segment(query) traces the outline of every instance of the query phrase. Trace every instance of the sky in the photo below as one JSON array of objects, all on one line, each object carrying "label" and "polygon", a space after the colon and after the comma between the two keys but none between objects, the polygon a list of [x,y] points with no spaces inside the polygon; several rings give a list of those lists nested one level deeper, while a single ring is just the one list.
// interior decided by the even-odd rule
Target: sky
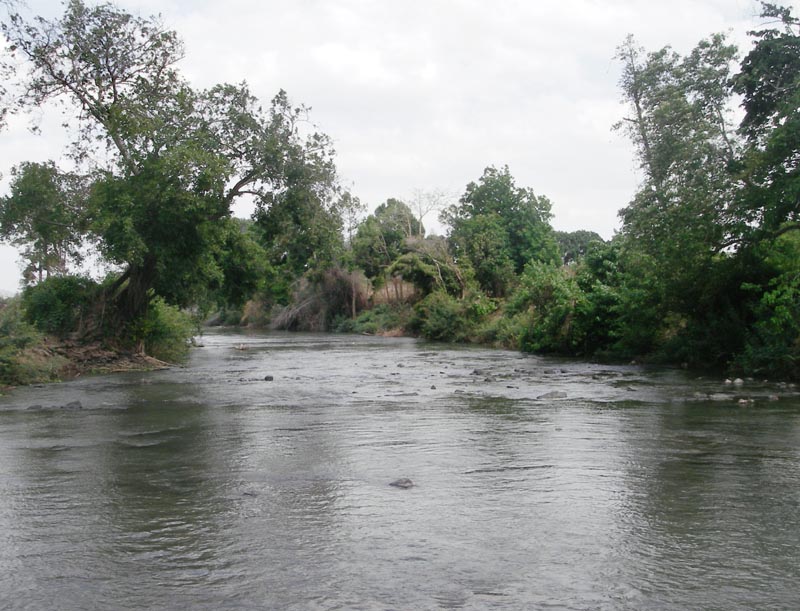
[{"label": "sky", "polygon": [[[160,14],[165,25],[177,31],[186,44],[186,57],[178,67],[196,88],[247,81],[253,93],[267,102],[282,88],[293,102],[311,107],[310,120],[333,139],[341,182],[371,210],[388,198],[410,199],[416,191],[444,191],[456,201],[470,181],[478,180],[487,166],[508,166],[516,184],[548,197],[553,205],[553,226],[560,230],[589,229],[609,239],[619,227],[617,212],[630,201],[638,184],[637,165],[631,143],[611,127],[625,115],[618,85],[621,67],[614,53],[629,33],[649,51],[668,45],[685,54],[710,33],[724,32],[745,51],[749,44],[746,32],[758,24],[759,5],[753,0],[476,0],[214,0],[120,0],[115,4],[139,16]],[[42,134],[29,133],[29,118],[15,116],[0,137],[0,193],[7,194],[9,169],[22,161],[65,160],[66,137],[58,110],[46,109],[37,116]],[[12,248],[0,245],[0,294],[17,290],[21,264]],[[32,13],[52,18],[62,14],[62,4],[53,0],[25,0]],[[433,215],[424,220],[435,231],[442,232]],[[783,3],[800,13],[798,0]]]}]

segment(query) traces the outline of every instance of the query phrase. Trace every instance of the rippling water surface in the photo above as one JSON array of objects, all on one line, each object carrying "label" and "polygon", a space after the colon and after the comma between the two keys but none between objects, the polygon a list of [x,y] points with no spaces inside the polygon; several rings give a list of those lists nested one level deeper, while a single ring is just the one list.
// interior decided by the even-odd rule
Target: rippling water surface
[{"label": "rippling water surface", "polygon": [[[0,400],[0,609],[799,609],[800,605],[800,397],[794,388],[751,381],[739,388],[677,371],[605,366],[543,359],[510,352],[429,344],[413,340],[346,336],[263,334],[210,334],[185,368],[88,378],[53,386],[19,389]],[[388,485],[402,476],[415,481],[411,490]]]}]

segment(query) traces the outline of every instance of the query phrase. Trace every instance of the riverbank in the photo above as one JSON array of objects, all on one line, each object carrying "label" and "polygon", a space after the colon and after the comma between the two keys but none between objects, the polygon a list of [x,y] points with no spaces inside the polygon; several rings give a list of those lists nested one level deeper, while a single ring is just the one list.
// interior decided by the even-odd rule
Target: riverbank
[{"label": "riverbank", "polygon": [[65,381],[89,374],[99,374],[132,371],[147,371],[170,368],[170,364],[152,357],[123,350],[113,349],[98,342],[82,343],[45,336],[41,341],[21,349],[17,353],[7,365],[13,366],[14,373],[0,389],[3,390],[22,385]]}]

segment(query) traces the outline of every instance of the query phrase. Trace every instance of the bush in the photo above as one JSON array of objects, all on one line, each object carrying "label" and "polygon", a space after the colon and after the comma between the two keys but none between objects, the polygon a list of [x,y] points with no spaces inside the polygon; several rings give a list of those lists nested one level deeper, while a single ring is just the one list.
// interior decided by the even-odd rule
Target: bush
[{"label": "bush", "polygon": [[768,290],[764,292],[755,309],[757,319],[750,331],[744,351],[736,360],[735,365],[745,373],[751,375],[760,375],[790,379],[800,379],[800,274],[783,274],[771,281]]},{"label": "bush", "polygon": [[520,339],[522,350],[537,352],[555,352],[565,354],[574,354],[579,351],[582,344],[582,335],[575,323],[576,310],[585,298],[576,281],[573,271],[566,267],[557,267],[541,263],[535,262],[528,265],[520,281],[519,287],[509,302],[509,311],[513,314],[526,315],[528,323]]},{"label": "bush", "polygon": [[499,311],[487,317],[485,321],[476,329],[474,338],[478,343],[491,345],[498,348],[515,349],[520,349],[521,339],[526,331],[529,321],[527,316],[521,313],[511,314],[504,311]]},{"label": "bush", "polygon": [[161,360],[169,362],[179,362],[187,357],[191,338],[198,332],[198,325],[192,317],[178,308],[167,304],[162,298],[158,297],[151,302],[147,315],[137,328],[137,336],[143,340],[146,353]]},{"label": "bush", "polygon": [[344,316],[339,317],[334,323],[333,329],[337,332],[348,333],[376,334],[399,330],[404,331],[409,327],[414,313],[413,308],[407,304],[396,302],[379,304],[369,310],[364,311],[355,319]]},{"label": "bush", "polygon": [[39,350],[43,338],[38,331],[24,320],[20,297],[16,297],[9,300],[0,300],[0,384],[5,385],[25,384],[54,379],[60,366],[64,364],[64,360],[53,357],[45,350]]},{"label": "bush", "polygon": [[480,341],[481,330],[493,316],[498,308],[498,300],[490,298],[478,289],[470,289],[462,299],[458,299],[442,290],[438,290],[427,296],[415,306],[413,318],[406,327],[411,331],[429,340],[453,342],[469,342]]},{"label": "bush", "polygon": [[50,277],[39,284],[24,289],[22,300],[26,320],[42,332],[62,337],[77,330],[90,305],[98,292],[98,285],[89,278],[76,276]]}]

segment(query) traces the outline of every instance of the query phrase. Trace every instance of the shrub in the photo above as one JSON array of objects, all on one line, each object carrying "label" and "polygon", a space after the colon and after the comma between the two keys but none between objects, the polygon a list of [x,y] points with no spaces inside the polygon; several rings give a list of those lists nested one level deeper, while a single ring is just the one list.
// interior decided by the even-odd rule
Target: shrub
[{"label": "shrub", "polygon": [[404,332],[409,326],[414,314],[413,308],[409,304],[397,303],[383,303],[361,313],[356,319],[340,316],[334,323],[333,329],[337,332],[348,333],[376,334],[399,330]]},{"label": "shrub", "polygon": [[498,309],[498,300],[488,297],[478,289],[472,289],[467,291],[463,299],[459,299],[441,290],[437,290],[426,297],[415,306],[413,319],[408,324],[409,329],[425,338],[438,341],[459,342],[486,341],[481,339],[481,334]]},{"label": "shrub", "polygon": [[23,319],[23,314],[20,297],[0,301],[0,384],[7,385],[25,384],[49,380],[55,378],[59,367],[64,364],[64,359],[55,358],[45,350],[38,349],[43,340],[40,333]]},{"label": "shrub", "polygon": [[94,281],[86,277],[72,276],[51,277],[36,285],[26,288],[23,293],[22,300],[26,320],[42,332],[63,337],[68,334],[78,330],[82,319],[97,293],[98,286]]},{"label": "shrub", "polygon": [[576,309],[585,298],[576,281],[573,273],[568,267],[557,267],[537,262],[533,262],[527,266],[521,279],[519,287],[509,303],[509,311],[513,314],[526,314],[528,319],[527,327],[521,337],[521,346],[523,350],[537,352],[557,352],[567,354],[573,354],[579,350],[582,342],[581,334],[574,323]]},{"label": "shrub", "polygon": [[161,360],[169,362],[179,362],[187,356],[191,337],[197,333],[198,329],[196,321],[188,314],[176,307],[169,305],[161,298],[157,297],[151,302],[147,315],[136,330],[138,337],[144,341],[146,353]]},{"label": "shrub", "polygon": [[768,290],[763,293],[755,309],[757,320],[750,330],[747,343],[742,354],[738,356],[735,365],[749,375],[765,375],[789,379],[800,379],[800,273],[781,275],[770,282]]}]

